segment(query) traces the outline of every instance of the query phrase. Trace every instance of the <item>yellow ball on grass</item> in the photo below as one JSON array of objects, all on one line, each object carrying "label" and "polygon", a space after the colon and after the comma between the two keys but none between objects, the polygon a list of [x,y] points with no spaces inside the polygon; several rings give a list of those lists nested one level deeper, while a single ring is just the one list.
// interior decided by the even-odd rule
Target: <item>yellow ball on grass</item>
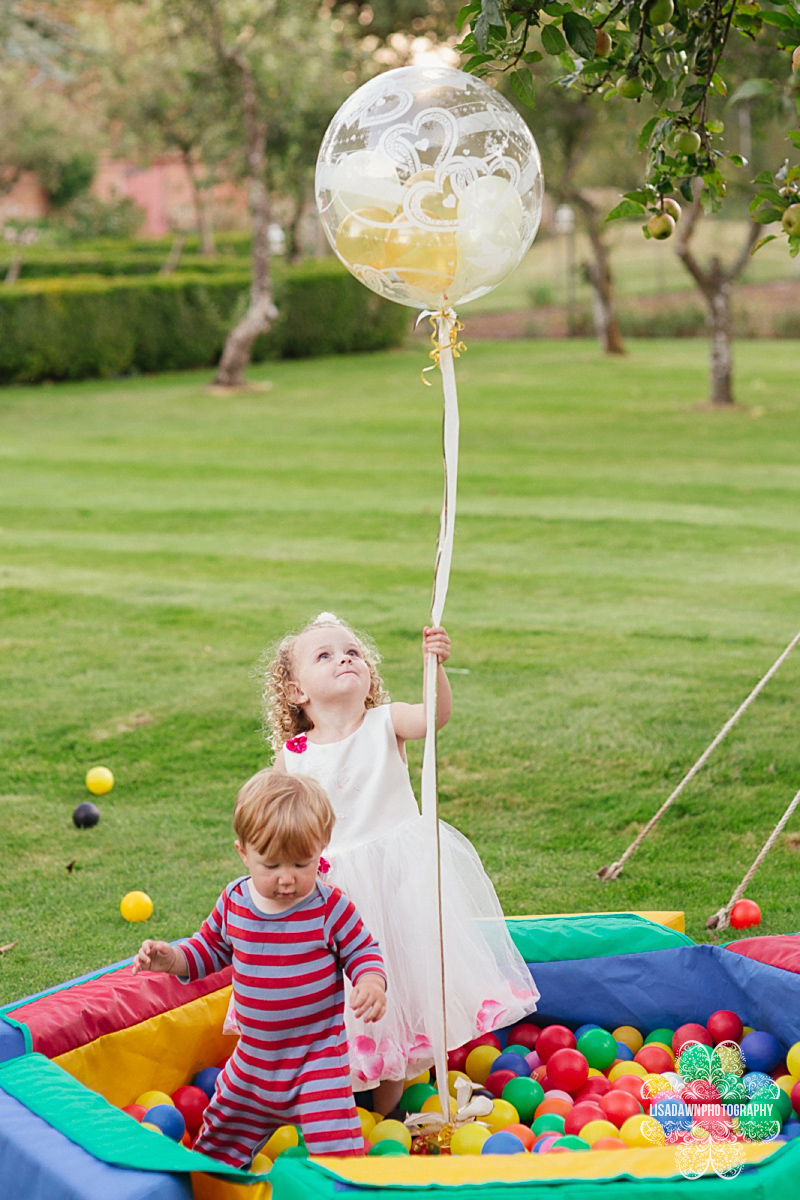
[{"label": "yellow ball on grass", "polygon": [[126,894],[120,903],[120,912],[125,920],[132,923],[138,923],[149,919],[153,912],[153,903],[151,899],[146,893],[139,891],[133,891]]},{"label": "yellow ball on grass", "polygon": [[93,795],[102,795],[107,793],[113,788],[114,782],[114,778],[112,772],[107,768],[103,766],[94,766],[87,773],[85,781],[88,789]]}]

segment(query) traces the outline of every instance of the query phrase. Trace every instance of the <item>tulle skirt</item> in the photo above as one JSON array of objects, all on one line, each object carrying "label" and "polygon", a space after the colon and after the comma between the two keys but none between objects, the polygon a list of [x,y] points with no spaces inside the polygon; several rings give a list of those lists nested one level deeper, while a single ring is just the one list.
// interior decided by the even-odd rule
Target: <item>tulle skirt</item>
[{"label": "tulle skirt", "polygon": [[[355,904],[366,926],[379,942],[387,970],[387,1012],[380,1021],[368,1024],[355,1018],[349,1005],[350,985],[346,980],[346,1023],[353,1090],[366,1090],[381,1081],[411,1079],[433,1064],[429,1030],[442,1018],[432,1009],[437,991],[430,985],[441,969],[434,953],[438,944],[438,913],[421,876],[423,865],[431,861],[429,828],[420,817],[409,820],[387,836],[349,851],[328,854],[331,865],[324,882],[340,889]],[[520,1021],[535,1009],[539,994],[529,972],[510,937],[495,890],[470,842],[451,826],[439,822],[445,971],[447,1048],[452,1051],[480,1034]]]}]

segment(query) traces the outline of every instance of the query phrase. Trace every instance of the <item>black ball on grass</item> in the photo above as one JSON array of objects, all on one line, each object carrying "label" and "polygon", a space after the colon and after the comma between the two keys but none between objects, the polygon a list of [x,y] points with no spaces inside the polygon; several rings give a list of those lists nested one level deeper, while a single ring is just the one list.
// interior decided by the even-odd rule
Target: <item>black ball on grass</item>
[{"label": "black ball on grass", "polygon": [[76,827],[81,828],[87,828],[95,826],[98,822],[100,818],[100,813],[98,808],[91,802],[83,802],[74,809],[72,816],[73,821]]}]

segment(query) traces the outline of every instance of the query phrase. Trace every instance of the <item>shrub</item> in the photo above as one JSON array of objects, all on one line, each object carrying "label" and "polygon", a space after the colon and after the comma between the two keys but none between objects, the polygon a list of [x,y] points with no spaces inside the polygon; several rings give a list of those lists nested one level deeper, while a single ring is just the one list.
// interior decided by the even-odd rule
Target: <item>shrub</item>
[{"label": "shrub", "polygon": [[628,309],[620,310],[619,317],[621,330],[624,336],[647,338],[669,338],[702,337],[707,335],[705,312],[701,307],[689,304],[679,308],[666,306],[653,311]]},{"label": "shrub", "polygon": [[[241,272],[212,275],[137,276],[114,280],[90,276],[22,283],[0,290],[0,382],[109,377],[133,370],[151,372],[212,365],[219,358],[228,330],[247,303],[249,276]],[[254,358],[308,356],[383,348],[402,342],[409,315],[399,306],[378,299],[335,262],[325,261],[282,270],[276,276],[275,298],[281,314],[272,331],[256,342]]]},{"label": "shrub", "polygon": [[[166,260],[168,251],[165,247],[164,252],[136,253],[116,253],[88,251],[50,251],[24,250],[19,279],[40,279],[81,275],[121,276],[157,274]],[[229,256],[208,256],[183,254],[176,268],[177,272],[196,274],[230,273],[237,270],[246,271],[250,268],[247,259],[237,260]],[[4,274],[12,260],[9,253],[0,254],[0,277]]]}]

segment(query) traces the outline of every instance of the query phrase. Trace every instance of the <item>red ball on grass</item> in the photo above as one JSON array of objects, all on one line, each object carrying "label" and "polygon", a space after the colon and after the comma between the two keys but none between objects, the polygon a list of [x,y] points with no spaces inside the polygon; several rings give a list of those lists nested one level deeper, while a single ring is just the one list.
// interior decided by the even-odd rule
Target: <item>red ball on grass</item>
[{"label": "red ball on grass", "polygon": [[759,906],[753,901],[744,899],[737,902],[731,911],[729,919],[730,924],[735,930],[760,925],[762,915]]}]

